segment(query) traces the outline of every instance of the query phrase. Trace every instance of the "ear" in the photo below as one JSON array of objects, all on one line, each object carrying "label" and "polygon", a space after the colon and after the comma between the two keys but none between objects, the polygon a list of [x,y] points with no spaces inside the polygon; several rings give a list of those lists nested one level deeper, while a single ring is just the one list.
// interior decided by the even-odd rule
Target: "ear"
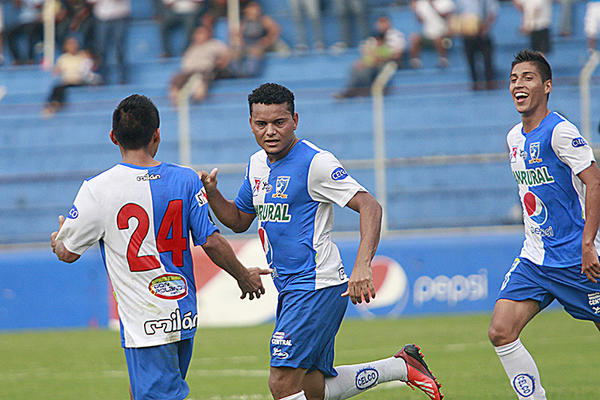
[{"label": "ear", "polygon": [[109,135],[109,136],[111,140],[115,145],[120,146],[120,145],[112,129],[111,128]]},{"label": "ear", "polygon": [[294,124],[294,132],[297,128],[299,119],[298,114],[296,111],[293,116]]},{"label": "ear", "polygon": [[161,138],[160,135],[160,128],[157,128],[153,135],[153,136],[152,140],[156,142],[156,143],[160,143]]},{"label": "ear", "polygon": [[544,84],[544,93],[547,95],[551,92],[552,88],[552,82],[551,80],[547,80]]}]

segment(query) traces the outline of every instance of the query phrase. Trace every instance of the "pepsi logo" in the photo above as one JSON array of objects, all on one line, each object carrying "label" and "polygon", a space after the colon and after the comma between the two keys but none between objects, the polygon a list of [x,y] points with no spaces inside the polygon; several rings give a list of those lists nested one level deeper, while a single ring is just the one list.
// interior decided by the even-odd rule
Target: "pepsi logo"
[{"label": "pepsi logo", "polygon": [[548,214],[547,209],[545,205],[541,200],[541,199],[531,192],[527,192],[523,197],[523,201],[524,207],[528,217],[537,225],[543,225],[547,220]]}]

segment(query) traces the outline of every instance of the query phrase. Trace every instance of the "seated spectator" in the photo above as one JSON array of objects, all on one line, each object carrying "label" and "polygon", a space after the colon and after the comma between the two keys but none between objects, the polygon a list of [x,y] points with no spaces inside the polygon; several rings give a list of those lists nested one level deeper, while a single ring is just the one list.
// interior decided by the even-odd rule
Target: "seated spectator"
[{"label": "seated spectator", "polygon": [[454,11],[455,6],[452,0],[412,0],[410,5],[417,19],[422,26],[422,30],[421,34],[411,34],[411,53],[410,64],[412,68],[421,68],[422,64],[420,57],[421,48],[423,43],[433,45],[438,54],[438,66],[444,68],[449,65],[447,57],[447,50],[449,42],[449,19]]},{"label": "seated spectator", "polygon": [[600,31],[600,1],[596,0],[588,1],[586,6],[586,10],[584,20],[584,30],[586,37],[588,50],[592,51],[596,49],[596,42],[598,34]]},{"label": "seated spectator", "polygon": [[552,22],[552,0],[513,0],[513,4],[522,12],[521,29],[522,33],[530,36],[530,48],[547,54],[551,50],[550,33],[550,29]]},{"label": "seated spectator", "polygon": [[391,27],[390,19],[386,16],[380,16],[376,22],[376,32],[374,36],[369,38],[361,47],[361,59],[356,62],[353,66],[347,87],[343,92],[334,94],[335,98],[344,98],[360,96],[368,96],[370,92],[370,87],[382,67],[388,62],[392,61],[401,64],[402,56],[406,43],[404,36],[401,32]]},{"label": "seated spectator", "polygon": [[263,14],[261,6],[257,2],[253,1],[246,5],[242,12],[243,16],[240,25],[240,31],[232,35],[232,48],[233,52],[232,59],[228,68],[231,73],[234,77],[256,77],[262,72],[262,68],[265,52],[272,50],[276,50],[276,46],[280,41],[280,26],[274,19],[267,15]]},{"label": "seated spectator", "polygon": [[73,37],[70,37],[65,40],[64,47],[64,53],[58,57],[54,70],[54,74],[59,76],[59,82],[55,84],[44,108],[42,112],[45,117],[50,117],[64,106],[66,98],[65,93],[67,88],[72,87],[96,84],[100,82],[100,77],[93,72],[94,61],[88,51],[80,49],[79,41]]},{"label": "seated spectator", "polygon": [[[33,64],[35,55],[35,44],[42,39],[42,32],[43,28],[41,10],[44,0],[14,0],[14,4],[18,11],[17,23],[6,29],[5,34],[8,41],[8,44],[14,64]],[[25,40],[25,51],[23,54],[20,41],[23,37]]]},{"label": "seated spectator", "polygon": [[308,50],[308,46],[304,16],[306,15],[311,21],[313,28],[313,32],[314,46],[315,50],[320,51],[324,50],[323,31],[322,33],[320,0],[288,0],[296,26],[296,38],[297,36],[296,50],[300,53],[304,53]]},{"label": "seated spectator", "polygon": [[162,14],[160,21],[161,40],[163,50],[162,57],[170,57],[175,54],[169,39],[170,32],[175,28],[180,26],[183,27],[185,38],[185,48],[189,47],[194,30],[197,26],[198,18],[204,10],[206,5],[204,0],[163,0]]},{"label": "seated spectator", "polygon": [[61,8],[57,13],[56,25],[55,29],[56,41],[59,47],[63,47],[66,38],[77,35],[82,40],[82,48],[92,52],[94,48],[94,33],[93,28],[94,22],[91,13],[91,7],[86,0],[61,0]]},{"label": "seated spectator", "polygon": [[192,93],[192,99],[196,101],[200,101],[204,99],[208,93],[209,86],[215,78],[219,71],[225,69],[230,61],[231,55],[227,44],[217,39],[213,38],[213,34],[211,29],[205,26],[199,26],[194,32],[191,44],[185,52],[182,58],[180,71],[173,77],[170,83],[169,96],[174,106],[178,105],[179,92],[194,75],[198,78],[198,83],[195,87]]}]

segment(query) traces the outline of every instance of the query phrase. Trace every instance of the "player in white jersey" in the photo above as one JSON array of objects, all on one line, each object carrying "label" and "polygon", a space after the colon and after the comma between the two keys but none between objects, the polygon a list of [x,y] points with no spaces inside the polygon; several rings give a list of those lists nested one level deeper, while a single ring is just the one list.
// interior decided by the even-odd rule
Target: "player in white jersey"
[{"label": "player in white jersey", "polygon": [[237,259],[230,245],[219,233],[210,219],[206,196],[198,175],[193,170],[155,160],[160,140],[159,114],[153,103],[146,96],[132,95],[122,101],[113,113],[113,127],[110,133],[111,142],[119,146],[123,162],[84,182],[66,219],[59,217],[59,231],[51,233],[51,246],[61,261],[75,262],[86,249],[98,242],[116,297],[121,325],[121,338],[129,370],[131,397],[136,400],[155,399],[183,399],[190,393],[185,379],[192,353],[193,340],[198,320],[196,301],[196,290],[190,246],[190,235],[196,245],[201,246],[212,260],[236,279],[244,297],[251,299],[265,293],[259,275],[270,273],[270,269],[245,268]]},{"label": "player in white jersey", "polygon": [[[257,142],[262,149],[250,157],[245,178],[235,201],[227,201],[217,188],[217,170],[200,172],[210,205],[219,220],[236,232],[246,231],[257,216],[259,233],[275,285],[279,292],[275,329],[270,339],[271,363],[269,386],[275,400],[343,400],[358,394],[382,382],[400,380],[423,390],[431,400],[441,400],[438,383],[427,367],[416,345],[408,345],[389,358],[361,364],[333,367],[335,337],[347,306],[347,296],[354,303],[368,302],[375,297],[371,265],[379,240],[382,210],[377,201],[349,175],[334,155],[294,136],[299,116],[294,110],[294,94],[279,84],[266,83],[249,94],[250,126]],[[359,211],[361,237],[357,256],[350,279],[346,276],[337,247],[331,238],[334,204]]]},{"label": "player in white jersey", "polygon": [[512,128],[507,137],[511,168],[518,186],[524,216],[525,240],[519,257],[515,259],[502,284],[494,309],[488,335],[519,399],[547,399],[536,364],[519,339],[520,332],[532,318],[556,298],[574,318],[593,321],[600,330],[600,270],[597,233],[600,219],[600,174],[591,148],[581,136],[576,127],[560,115],[548,110],[548,100],[552,87],[552,75],[550,66],[542,54],[536,51],[524,50],[517,55],[512,64],[509,87],[516,109],[521,115],[522,122]]}]

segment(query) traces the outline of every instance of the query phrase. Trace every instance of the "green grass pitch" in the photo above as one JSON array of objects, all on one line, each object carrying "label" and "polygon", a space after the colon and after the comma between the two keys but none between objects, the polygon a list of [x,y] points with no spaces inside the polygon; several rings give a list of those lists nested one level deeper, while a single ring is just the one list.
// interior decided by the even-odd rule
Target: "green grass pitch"
[{"label": "green grass pitch", "polygon": [[[487,338],[488,315],[456,315],[380,320],[348,320],[343,323],[336,344],[336,365],[359,362],[391,356],[404,344],[414,342],[421,346],[427,362],[442,384],[447,399],[473,400],[492,399],[515,399],[503,370]],[[0,399],[22,400],[39,399],[51,400],[112,399],[128,399],[128,380],[124,357],[117,332],[102,330],[67,330],[61,331],[10,332],[0,334]],[[188,376],[192,400],[270,400],[267,384],[268,366],[268,339],[271,333],[272,324],[246,328],[199,329],[196,336],[194,354]],[[573,320],[564,311],[541,312],[525,330],[521,338],[538,363],[549,400],[599,399],[600,343],[598,332],[592,323]],[[385,384],[364,393],[356,398],[376,400],[427,399],[423,393],[398,384]]]}]

